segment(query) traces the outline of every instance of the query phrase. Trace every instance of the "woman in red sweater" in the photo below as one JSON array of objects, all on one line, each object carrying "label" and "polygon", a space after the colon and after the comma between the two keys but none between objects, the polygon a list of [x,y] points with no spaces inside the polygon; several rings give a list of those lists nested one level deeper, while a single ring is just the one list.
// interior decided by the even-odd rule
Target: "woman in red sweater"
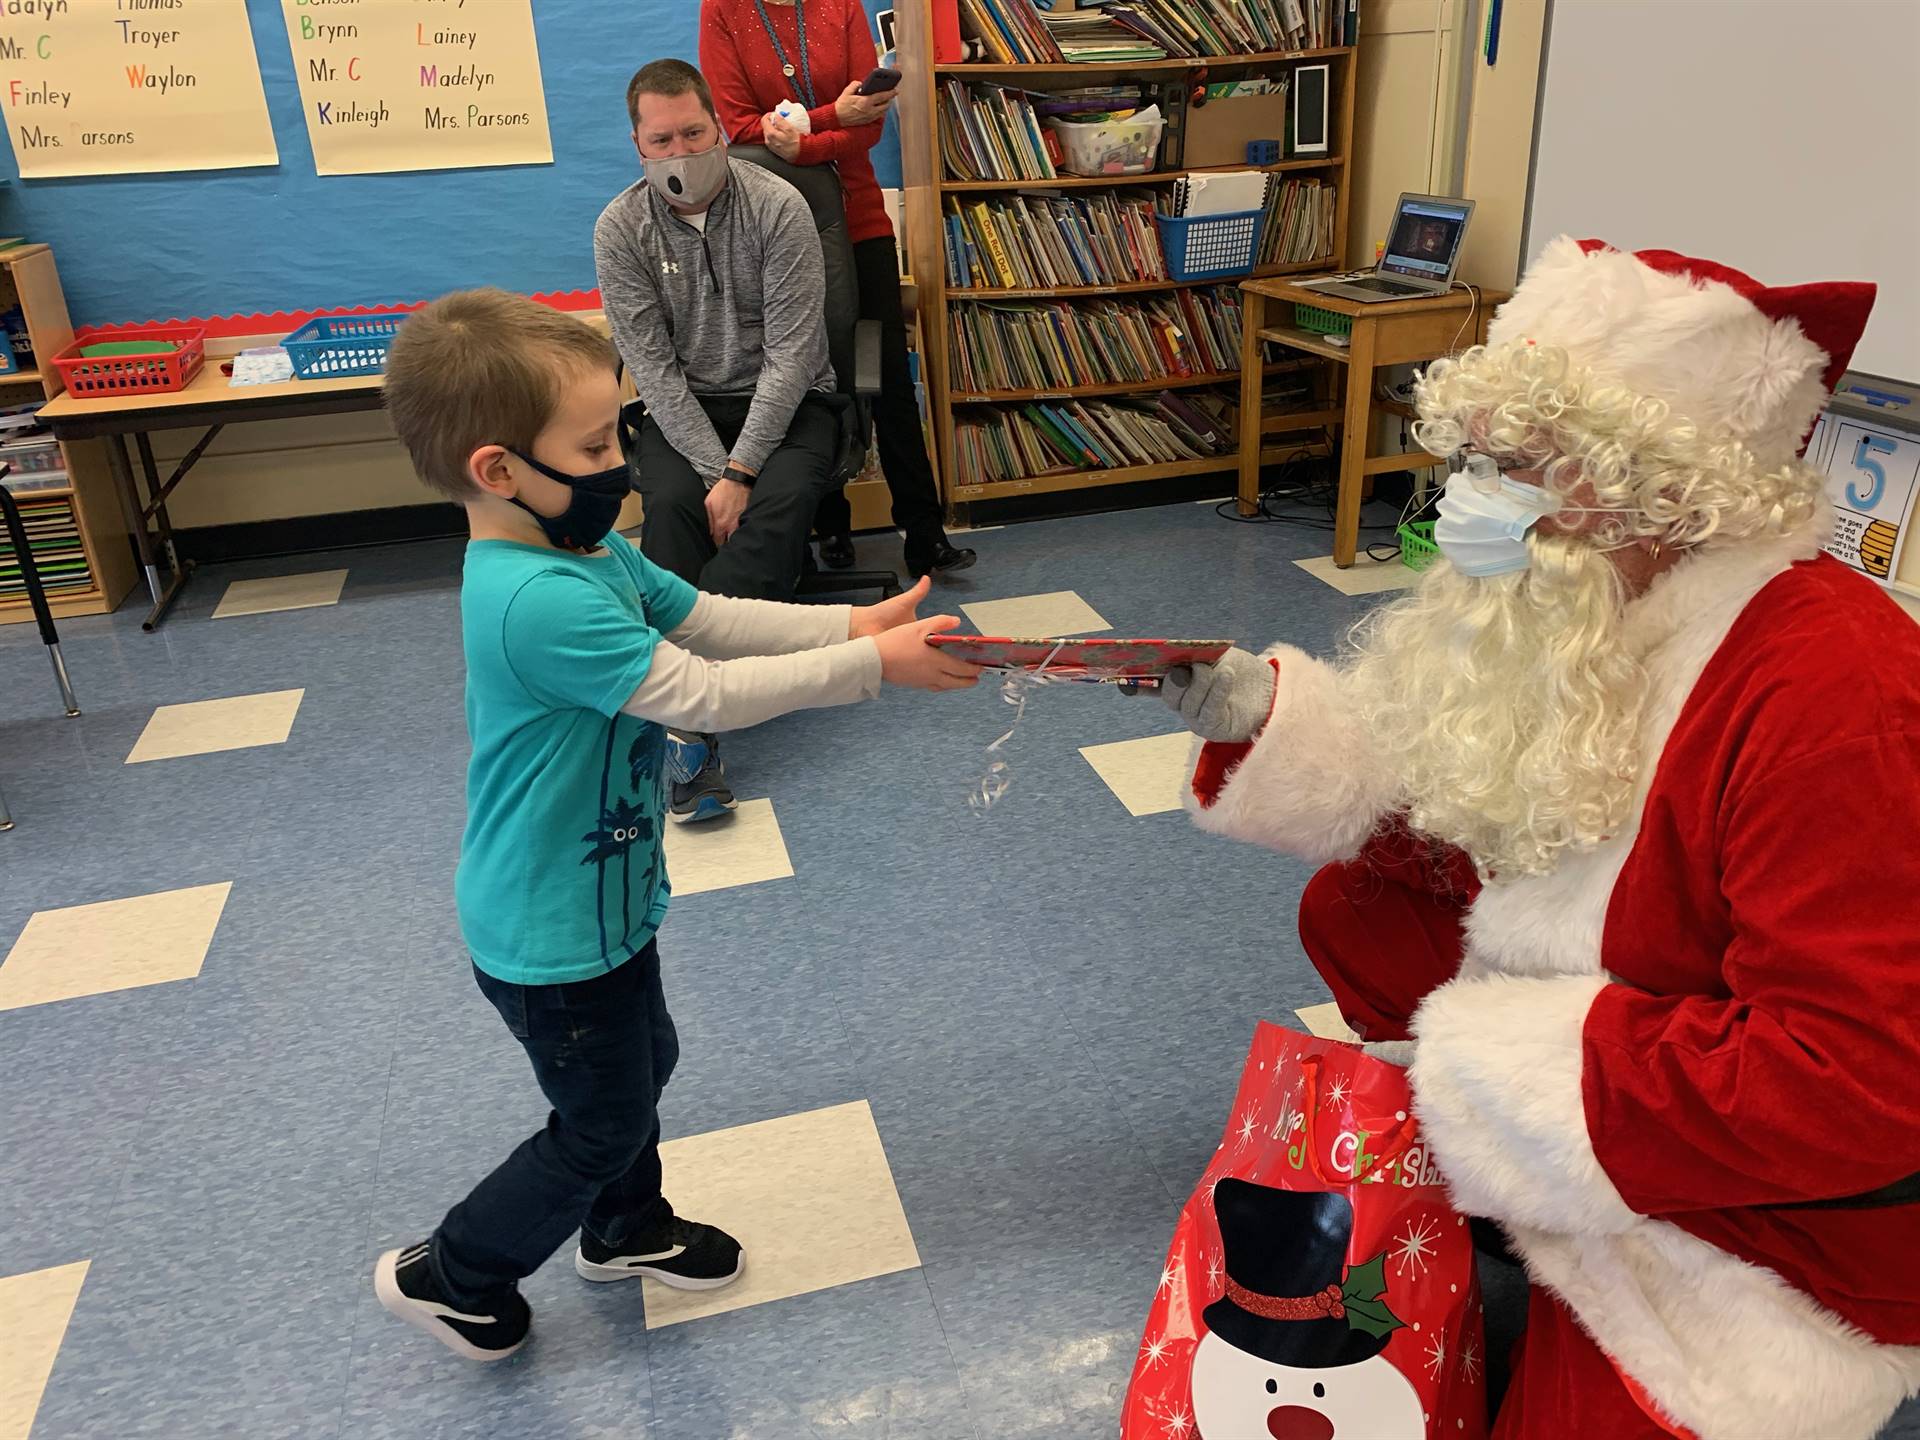
[{"label": "woman in red sweater", "polygon": [[[723,127],[732,143],[763,144],[793,164],[834,164],[842,186],[859,287],[861,317],[882,322],[881,393],[873,410],[879,453],[893,503],[893,521],[906,533],[905,561],[912,576],[961,570],[974,563],[974,551],[952,547],[942,525],[941,510],[909,369],[895,237],[868,154],[880,137],[893,92],[861,97],[857,89],[875,67],[875,46],[860,0],[703,0],[699,55]],[[845,568],[853,561],[850,506],[839,491],[823,502],[816,524],[823,538],[822,558],[831,568]],[[808,134],[771,113],[783,99],[806,105],[811,128]]]}]

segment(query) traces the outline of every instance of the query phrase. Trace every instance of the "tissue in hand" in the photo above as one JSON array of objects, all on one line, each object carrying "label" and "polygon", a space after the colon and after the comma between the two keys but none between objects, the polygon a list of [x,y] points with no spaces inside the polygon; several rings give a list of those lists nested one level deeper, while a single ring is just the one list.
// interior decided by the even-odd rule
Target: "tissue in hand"
[{"label": "tissue in hand", "polygon": [[811,134],[811,119],[809,113],[805,107],[790,99],[783,99],[774,109],[774,113],[793,126],[803,134]]}]

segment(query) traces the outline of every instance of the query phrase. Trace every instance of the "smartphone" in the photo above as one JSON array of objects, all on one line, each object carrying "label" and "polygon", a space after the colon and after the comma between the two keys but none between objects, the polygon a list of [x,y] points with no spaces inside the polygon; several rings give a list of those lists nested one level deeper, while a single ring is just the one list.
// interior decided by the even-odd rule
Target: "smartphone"
[{"label": "smartphone", "polygon": [[857,89],[856,93],[863,96],[879,95],[897,88],[903,76],[897,68],[881,67],[873,70]]}]

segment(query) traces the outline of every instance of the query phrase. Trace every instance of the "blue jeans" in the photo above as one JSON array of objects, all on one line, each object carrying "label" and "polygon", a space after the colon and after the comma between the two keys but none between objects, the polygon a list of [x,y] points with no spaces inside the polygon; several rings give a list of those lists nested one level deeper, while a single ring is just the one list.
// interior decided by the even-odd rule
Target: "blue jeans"
[{"label": "blue jeans", "polygon": [[613,1248],[656,1230],[673,1216],[662,1194],[657,1101],[678,1060],[678,1038],[662,992],[658,947],[653,942],[607,974],[568,984],[524,986],[499,980],[475,968],[476,982],[528,1054],[538,1083],[553,1107],[545,1127],[531,1136],[445,1216],[429,1248],[433,1273],[452,1304],[477,1306],[541,1266],[578,1228]]}]

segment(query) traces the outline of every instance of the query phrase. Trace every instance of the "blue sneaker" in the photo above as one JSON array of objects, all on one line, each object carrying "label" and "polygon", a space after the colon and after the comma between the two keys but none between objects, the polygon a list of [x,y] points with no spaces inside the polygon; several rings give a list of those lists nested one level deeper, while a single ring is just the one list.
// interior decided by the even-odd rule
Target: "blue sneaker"
[{"label": "blue sneaker", "polygon": [[717,740],[713,735],[669,733],[667,762],[671,785],[668,817],[676,824],[698,823],[719,818],[735,810],[737,805],[718,752]]}]

